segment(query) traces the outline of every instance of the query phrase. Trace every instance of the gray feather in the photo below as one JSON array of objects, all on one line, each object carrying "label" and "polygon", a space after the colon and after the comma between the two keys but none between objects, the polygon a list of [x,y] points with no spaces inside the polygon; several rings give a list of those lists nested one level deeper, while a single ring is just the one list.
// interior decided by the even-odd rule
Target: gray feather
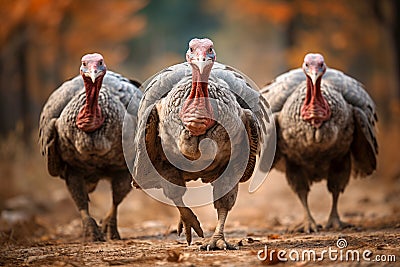
[{"label": "gray feather", "polygon": [[[84,170],[86,167],[92,171],[96,169],[96,157],[86,165],[82,163],[82,159],[91,159],[90,155],[81,154],[85,149],[89,150],[106,152],[110,147],[119,147],[115,153],[122,152],[121,143],[121,133],[123,120],[129,104],[131,100],[135,101],[139,103],[142,93],[130,80],[114,72],[107,71],[100,91],[99,102],[106,119],[100,130],[90,134],[83,133],[75,125],[76,115],[84,104],[85,98],[85,91],[82,77],[78,76],[69,81],[64,82],[61,86],[52,93],[43,108],[40,116],[39,129],[39,142],[41,153],[45,156],[50,174],[54,176],[63,176],[66,164],[71,165],[77,165]],[[125,164],[123,157],[114,155],[114,153],[109,153],[107,158],[101,160],[100,167],[105,167],[108,163],[123,167]],[[137,103],[136,108],[131,108],[127,113],[136,121],[138,105]],[[110,139],[106,135],[111,133],[116,136]]]},{"label": "gray feather", "polygon": [[[144,95],[139,108],[139,117],[136,141],[137,155],[134,167],[134,179],[140,178],[141,180],[152,179],[150,170],[153,166],[165,173],[174,166],[169,164],[162,150],[167,148],[160,146],[160,139],[165,139],[164,143],[171,147],[171,150],[178,149],[180,136],[184,130],[183,125],[179,118],[178,114],[183,103],[190,93],[192,69],[188,63],[182,63],[167,68],[154,76],[144,84]],[[251,153],[254,157],[260,152],[260,145],[263,141],[261,133],[267,134],[267,123],[269,126],[268,109],[268,104],[259,92],[253,88],[242,74],[232,68],[219,63],[214,63],[209,80],[209,87],[210,97],[217,100],[213,104],[214,111],[218,110],[219,119],[234,127],[237,122],[227,122],[238,113],[236,120],[244,120],[248,133],[248,141],[250,141]],[[225,167],[230,155],[218,155],[222,159],[220,168],[215,167],[216,160],[214,165],[203,172],[185,173],[185,179],[196,179],[200,177],[205,181],[213,181]],[[227,142],[221,139],[227,134],[218,126],[210,129],[206,135],[212,139],[221,140],[221,144]],[[253,171],[255,158],[251,158],[250,163],[251,167],[247,168],[245,172],[245,177],[237,177],[243,181],[249,179]],[[156,166],[163,166],[162,170]],[[243,111],[248,110],[249,114]],[[146,140],[144,144],[141,140]]]},{"label": "gray feather", "polygon": [[[285,166],[279,163],[280,159],[294,162],[299,166],[307,166],[310,176],[319,178],[326,177],[329,169],[329,162],[336,157],[342,156],[349,152],[353,153],[353,172],[364,176],[371,173],[376,167],[376,155],[378,151],[378,145],[376,140],[375,125],[377,118],[374,103],[361,83],[340,71],[333,69],[328,69],[322,78],[321,87],[322,92],[332,111],[331,119],[323,124],[320,130],[315,130],[302,120],[300,114],[300,108],[305,97],[306,77],[303,70],[299,68],[280,75],[273,81],[265,86],[261,91],[270,104],[272,111],[276,117],[278,140],[277,158],[273,166]],[[362,151],[366,152],[366,156],[357,155]],[[314,170],[311,166],[317,166]],[[323,142],[327,143],[324,148]],[[332,144],[333,139],[336,143]]]}]

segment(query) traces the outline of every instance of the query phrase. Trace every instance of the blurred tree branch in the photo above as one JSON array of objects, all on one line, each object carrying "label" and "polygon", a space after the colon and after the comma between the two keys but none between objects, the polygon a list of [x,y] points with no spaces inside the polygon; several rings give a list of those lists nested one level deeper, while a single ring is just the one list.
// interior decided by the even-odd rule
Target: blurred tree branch
[{"label": "blurred tree branch", "polygon": [[[231,17],[245,21],[251,25],[273,25],[284,33],[282,50],[287,56],[281,60],[290,68],[300,67],[302,59],[307,52],[318,52],[324,55],[328,66],[339,69],[358,79],[364,83],[379,107],[379,114],[382,122],[386,123],[392,119],[393,106],[387,105],[388,101],[395,104],[394,108],[400,112],[400,105],[396,104],[400,101],[400,32],[399,11],[400,1],[396,0],[383,1],[379,0],[353,1],[342,0],[332,1],[324,0],[320,1],[308,0],[226,0],[219,4],[219,12],[223,11]],[[264,38],[268,40],[268,35]]]},{"label": "blurred tree branch", "polygon": [[388,31],[392,39],[394,50],[395,62],[398,75],[397,76],[397,92],[396,96],[399,107],[398,107],[400,112],[400,49],[400,1],[396,0],[384,1],[376,0],[372,0],[371,5],[377,20],[383,27],[384,29]]},{"label": "blurred tree branch", "polygon": [[20,0],[12,1],[0,0],[0,15],[2,19],[2,25],[0,29],[0,121],[0,133],[5,133],[14,129],[20,120],[25,137],[31,133],[38,119],[38,114],[43,102],[65,77],[71,77],[78,74],[79,62],[81,56],[86,53],[97,51],[103,53],[110,66],[115,65],[127,58],[129,51],[126,44],[127,40],[139,35],[146,25],[146,19],[136,13],[147,4],[147,0],[121,0],[117,1],[97,0],[76,1],[72,0],[57,1],[47,0]]}]

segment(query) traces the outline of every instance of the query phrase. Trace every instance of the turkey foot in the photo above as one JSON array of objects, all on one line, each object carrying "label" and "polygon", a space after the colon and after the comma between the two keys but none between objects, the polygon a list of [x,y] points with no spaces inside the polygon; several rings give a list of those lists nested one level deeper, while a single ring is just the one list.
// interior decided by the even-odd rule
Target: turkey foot
[{"label": "turkey foot", "polygon": [[205,244],[200,247],[200,250],[204,250],[208,251],[213,250],[238,250],[238,247],[225,241],[224,237],[223,236],[219,238],[215,237],[214,236],[210,242]]},{"label": "turkey foot", "polygon": [[190,245],[192,240],[192,235],[191,231],[192,227],[193,229],[199,237],[204,237],[203,231],[198,220],[196,216],[192,211],[192,210],[186,207],[178,207],[181,217],[180,221],[178,225],[178,235],[179,237],[183,230],[183,228],[185,228],[185,232],[186,238],[188,245]]},{"label": "turkey foot", "polygon": [[290,233],[299,232],[308,233],[315,232],[315,233],[322,229],[322,226],[316,223],[311,214],[309,209],[307,197],[308,195],[308,190],[298,190],[297,193],[303,207],[304,219],[300,224],[296,225],[290,229],[289,230]]},{"label": "turkey foot", "polygon": [[102,232],[106,235],[107,239],[114,240],[119,240],[121,239],[117,229],[117,222],[115,217],[111,216],[106,216],[101,222],[101,228]]},{"label": "turkey foot", "polygon": [[[217,207],[218,222],[214,233],[210,242],[205,244],[200,247],[201,250],[238,250],[238,247],[235,246],[225,241],[224,234],[224,227],[228,212],[228,209],[219,207],[218,209]],[[223,201],[227,199],[227,198],[223,199],[221,200]],[[238,192],[234,190],[233,193],[234,193]]]},{"label": "turkey foot", "polygon": [[342,229],[354,227],[354,225],[352,224],[341,221],[339,217],[337,216],[330,216],[326,225],[325,224],[325,229],[331,229],[340,230]]},{"label": "turkey foot", "polygon": [[332,202],[332,206],[328,221],[326,225],[325,224],[325,229],[334,229],[338,230],[346,228],[354,227],[354,225],[347,223],[343,222],[340,220],[337,208],[339,193],[339,191],[337,190],[332,190],[332,197],[333,201]]},{"label": "turkey foot", "polygon": [[319,231],[323,227],[320,225],[315,223],[315,221],[311,218],[305,218],[303,222],[297,225],[296,225],[290,229],[289,228],[289,232],[293,233],[295,232],[310,233],[315,232],[315,233]]},{"label": "turkey foot", "polygon": [[85,240],[89,241],[93,241],[93,242],[97,241],[104,242],[105,240],[103,233],[100,231],[98,226],[94,219],[90,217],[86,217],[88,218],[83,219],[83,226],[84,236]]}]

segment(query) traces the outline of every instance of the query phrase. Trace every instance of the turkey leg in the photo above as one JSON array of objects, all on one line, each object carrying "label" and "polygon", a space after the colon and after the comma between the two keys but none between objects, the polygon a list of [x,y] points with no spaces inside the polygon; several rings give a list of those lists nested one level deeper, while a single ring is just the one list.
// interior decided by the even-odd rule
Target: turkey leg
[{"label": "turkey leg", "polygon": [[337,208],[339,193],[343,192],[350,179],[351,167],[351,159],[350,154],[346,154],[343,158],[332,161],[329,172],[327,186],[332,195],[332,206],[329,218],[327,223],[325,227],[327,229],[341,229],[354,226],[352,224],[346,223],[340,220]]},{"label": "turkey leg", "polygon": [[89,214],[88,208],[88,204],[89,198],[84,179],[80,176],[72,174],[68,174],[66,181],[67,186],[72,197],[80,213],[82,221],[83,226],[84,238],[85,240],[96,241],[105,241],[103,234],[100,231],[96,222]]},{"label": "turkey leg", "polygon": [[293,162],[287,161],[286,164],[286,175],[288,182],[292,189],[298,196],[302,204],[304,217],[303,222],[289,229],[290,232],[302,232],[306,233],[317,232],[319,228],[323,228],[319,225],[317,225],[310,212],[308,204],[308,193],[310,189],[308,180],[305,173],[301,171],[301,168]]},{"label": "turkey leg", "polygon": [[327,223],[325,227],[325,229],[341,229],[349,227],[353,227],[353,225],[349,223],[344,222],[340,220],[337,209],[337,205],[339,194],[339,192],[332,192],[332,206],[329,218]]},{"label": "turkey leg", "polygon": [[[238,191],[238,185],[236,184],[233,189],[221,198],[214,201],[214,206],[217,210],[218,222],[215,230],[210,242],[205,244],[200,247],[201,250],[237,250],[237,247],[225,241],[224,234],[224,227],[228,213],[231,209],[235,203]],[[215,195],[216,191],[215,184],[213,190]]]},{"label": "turkey leg", "polygon": [[114,177],[111,182],[113,199],[112,206],[106,217],[101,221],[101,225],[102,231],[107,237],[109,239],[113,240],[117,240],[121,239],[117,227],[117,212],[119,204],[121,203],[125,196],[129,193],[131,189],[131,184],[130,186],[131,180],[130,175],[125,173],[118,177],[120,178]]},{"label": "turkey leg", "polygon": [[188,246],[189,245],[190,245],[192,240],[192,236],[191,229],[195,231],[198,236],[204,238],[203,230],[202,229],[198,220],[196,216],[190,208],[186,207],[182,207],[178,206],[178,209],[180,213],[180,221],[178,225],[178,235],[179,237],[182,232],[184,227],[185,231],[185,234]]},{"label": "turkey leg", "polygon": [[164,167],[163,172],[163,176],[166,180],[162,180],[161,186],[163,190],[164,195],[168,198],[172,200],[178,209],[180,214],[180,220],[178,224],[178,237],[182,232],[184,227],[187,242],[190,246],[192,239],[192,234],[191,229],[193,229],[199,237],[204,237],[203,231],[198,220],[196,216],[190,208],[186,207],[182,199],[186,191],[186,186],[181,174],[178,170],[173,167],[172,168]]},{"label": "turkey leg", "polygon": [[304,217],[303,222],[293,227],[290,231],[293,232],[302,232],[306,233],[317,232],[322,227],[319,225],[317,225],[310,212],[308,204],[308,191],[302,191],[304,190],[297,192],[297,194],[302,204]]}]

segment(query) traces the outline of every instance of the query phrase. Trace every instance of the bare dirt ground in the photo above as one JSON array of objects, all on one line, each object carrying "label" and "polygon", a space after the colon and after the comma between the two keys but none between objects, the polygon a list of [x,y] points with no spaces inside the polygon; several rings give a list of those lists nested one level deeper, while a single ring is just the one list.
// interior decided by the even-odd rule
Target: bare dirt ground
[{"label": "bare dirt ground", "polygon": [[[21,196],[12,198],[6,203],[1,216],[0,249],[0,266],[181,266],[248,266],[266,264],[274,264],[292,266],[391,266],[400,265],[400,179],[387,184],[376,175],[366,179],[352,180],[339,202],[339,209],[342,219],[357,226],[340,231],[322,231],[315,234],[288,233],[287,228],[302,220],[302,212],[299,201],[289,188],[283,174],[272,171],[260,189],[252,194],[248,194],[248,183],[242,184],[237,202],[229,216],[226,226],[226,239],[240,247],[238,251],[200,251],[199,247],[204,240],[195,236],[192,246],[187,246],[184,236],[178,237],[176,233],[178,214],[177,209],[158,202],[138,190],[133,190],[121,205],[119,212],[119,229],[123,240],[100,243],[86,243],[81,240],[81,222],[62,179],[47,179],[50,188],[47,193],[40,196]],[[313,216],[318,223],[325,224],[332,204],[324,182],[313,185],[310,195],[310,205]],[[110,191],[107,182],[102,182],[91,196],[90,212],[98,221],[104,216],[110,206]],[[216,213],[212,205],[193,209],[200,221],[207,240],[213,232],[216,222]],[[338,247],[337,240],[348,242],[346,247]],[[285,251],[280,254],[282,262],[276,257],[279,250]],[[265,251],[267,251],[267,260],[261,261]]]}]

